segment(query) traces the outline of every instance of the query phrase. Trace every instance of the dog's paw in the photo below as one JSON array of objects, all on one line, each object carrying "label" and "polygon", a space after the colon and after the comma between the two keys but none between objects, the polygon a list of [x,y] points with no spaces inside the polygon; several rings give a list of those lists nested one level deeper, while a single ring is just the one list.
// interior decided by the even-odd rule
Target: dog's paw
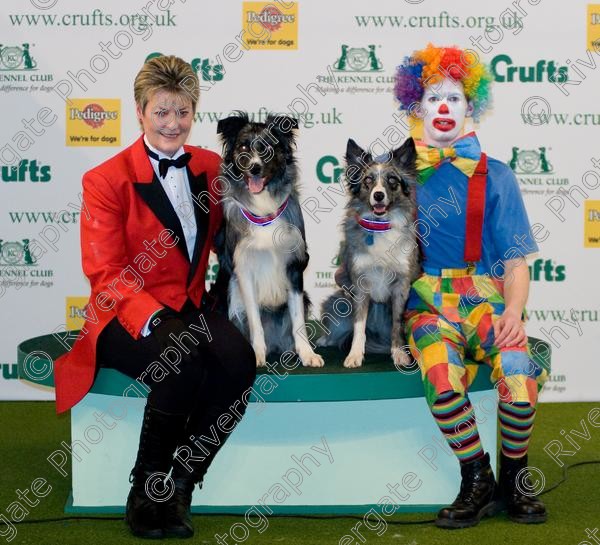
[{"label": "dog's paw", "polygon": [[257,343],[253,345],[253,347],[256,359],[256,363],[257,367],[262,367],[266,366],[266,347],[264,343],[261,344]]},{"label": "dog's paw", "polygon": [[364,354],[360,353],[350,353],[346,358],[343,365],[347,368],[357,368],[362,366]]},{"label": "dog's paw", "polygon": [[394,364],[397,368],[402,367],[409,367],[412,363],[412,359],[410,355],[403,348],[397,347],[393,347],[391,353]]},{"label": "dog's paw", "polygon": [[322,357],[318,354],[312,351],[306,351],[299,354],[300,358],[302,362],[303,366],[310,367],[324,367],[324,361]]}]

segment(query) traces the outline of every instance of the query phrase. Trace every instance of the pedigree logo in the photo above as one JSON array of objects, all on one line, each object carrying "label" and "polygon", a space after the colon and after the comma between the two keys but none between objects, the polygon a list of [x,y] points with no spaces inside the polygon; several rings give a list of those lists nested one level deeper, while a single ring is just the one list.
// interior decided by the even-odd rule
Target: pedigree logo
[{"label": "pedigree logo", "polygon": [[67,117],[66,124],[66,146],[120,146],[120,132],[121,110],[120,99],[72,99],[67,103],[66,112]]},{"label": "pedigree logo", "polygon": [[242,11],[242,26],[244,33],[244,40],[250,49],[294,50],[298,48],[298,2],[243,2]]},{"label": "pedigree logo", "polygon": [[587,43],[586,48],[597,52],[600,47],[600,4],[588,4],[587,9]]},{"label": "pedigree logo", "polygon": [[600,248],[600,200],[586,200],[584,204],[584,248]]},{"label": "pedigree logo", "polygon": [[65,314],[66,320],[66,330],[79,330],[83,327],[86,317],[85,311],[89,298],[81,296],[66,296],[66,310]]}]

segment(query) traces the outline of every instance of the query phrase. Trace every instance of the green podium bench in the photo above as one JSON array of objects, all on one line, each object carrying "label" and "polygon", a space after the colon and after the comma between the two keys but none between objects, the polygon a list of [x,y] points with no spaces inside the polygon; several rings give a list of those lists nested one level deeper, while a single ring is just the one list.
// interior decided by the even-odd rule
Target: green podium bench
[{"label": "green podium bench", "polygon": [[[345,355],[332,348],[318,348],[326,363],[324,368],[297,368],[285,372],[280,365],[278,374],[259,367],[247,412],[211,466],[202,490],[194,491],[193,512],[252,513],[254,508],[270,513],[363,513],[375,506],[393,502],[397,511],[434,511],[453,499],[459,484],[458,464],[434,423],[424,398],[419,368],[398,371],[388,355],[368,355],[362,368],[346,370],[342,364]],[[65,508],[66,512],[123,512],[129,487],[128,476],[135,459],[146,394],[132,379],[114,370],[100,368],[91,391],[71,410],[71,445],[50,455],[49,462],[66,471],[68,459],[72,461],[72,491]],[[53,387],[52,362],[66,350],[50,334],[24,341],[18,347],[19,376],[30,384]],[[495,462],[497,435],[497,394],[490,382],[490,369],[482,364],[470,389],[470,397],[475,410],[484,446]],[[549,369],[550,347],[543,341],[530,339],[534,347],[534,360]]]}]

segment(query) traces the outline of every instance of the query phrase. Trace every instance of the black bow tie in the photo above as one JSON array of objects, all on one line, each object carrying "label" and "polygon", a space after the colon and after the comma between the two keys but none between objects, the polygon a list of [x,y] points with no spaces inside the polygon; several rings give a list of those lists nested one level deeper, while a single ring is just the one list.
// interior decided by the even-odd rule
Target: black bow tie
[{"label": "black bow tie", "polygon": [[159,159],[158,155],[151,150],[146,146],[147,154],[152,158],[158,161],[159,165],[159,172],[160,176],[164,179],[170,167],[181,168],[185,167],[189,162],[191,158],[191,153],[185,153],[181,155],[181,156],[174,160],[165,158]]}]

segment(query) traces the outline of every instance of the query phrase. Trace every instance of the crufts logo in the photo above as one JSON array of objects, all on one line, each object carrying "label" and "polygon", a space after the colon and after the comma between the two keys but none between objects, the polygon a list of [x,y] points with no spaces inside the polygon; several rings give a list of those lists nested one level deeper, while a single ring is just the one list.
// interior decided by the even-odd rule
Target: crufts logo
[{"label": "crufts logo", "polygon": [[560,282],[564,281],[566,277],[566,266],[562,264],[557,265],[555,262],[549,259],[536,259],[529,267],[531,281],[537,281]]},{"label": "crufts logo", "polygon": [[496,82],[511,82],[518,81],[524,83],[549,81],[562,83],[568,80],[568,70],[567,66],[557,66],[554,61],[541,59],[534,65],[522,66],[515,64],[510,56],[505,54],[502,54],[494,56],[490,64],[492,73]]},{"label": "crufts logo", "polygon": [[344,171],[344,168],[340,165],[340,161],[335,156],[329,155],[325,155],[319,159],[316,165],[316,174],[319,181],[323,183],[335,183],[340,181],[340,178]]},{"label": "crufts logo", "polygon": [[48,165],[38,164],[37,160],[21,159],[18,164],[13,166],[3,165],[0,170],[0,175],[3,182],[23,182],[27,181],[36,182],[49,182],[51,179],[51,167]]}]

